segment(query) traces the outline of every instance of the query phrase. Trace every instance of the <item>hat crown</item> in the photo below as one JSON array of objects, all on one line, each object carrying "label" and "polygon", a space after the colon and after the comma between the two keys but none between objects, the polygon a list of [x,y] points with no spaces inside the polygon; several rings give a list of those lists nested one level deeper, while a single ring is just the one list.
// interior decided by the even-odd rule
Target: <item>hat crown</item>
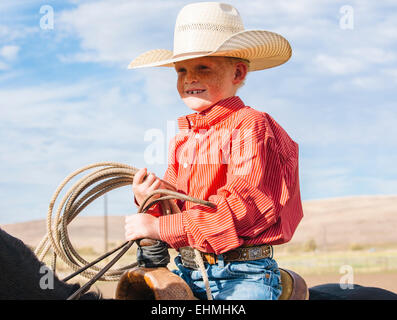
[{"label": "hat crown", "polygon": [[173,52],[174,56],[199,52],[209,52],[214,50],[227,39],[232,35],[245,30],[238,10],[229,4],[214,2],[201,2],[187,5],[181,9],[177,17],[174,33],[174,48]]}]

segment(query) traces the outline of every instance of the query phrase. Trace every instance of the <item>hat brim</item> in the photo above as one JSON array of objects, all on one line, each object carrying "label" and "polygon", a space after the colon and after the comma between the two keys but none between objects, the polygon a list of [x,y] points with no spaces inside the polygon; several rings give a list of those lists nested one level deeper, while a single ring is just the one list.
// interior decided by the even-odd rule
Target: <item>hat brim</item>
[{"label": "hat brim", "polygon": [[262,30],[245,30],[231,36],[213,51],[205,52],[187,53],[179,56],[174,56],[172,51],[163,49],[158,49],[147,51],[136,58],[128,65],[128,69],[148,67],[173,67],[175,62],[208,56],[224,56],[242,58],[250,61],[249,71],[255,71],[274,67],[282,64],[288,61],[291,56],[292,52],[291,46],[285,38],[278,34],[273,32]]}]

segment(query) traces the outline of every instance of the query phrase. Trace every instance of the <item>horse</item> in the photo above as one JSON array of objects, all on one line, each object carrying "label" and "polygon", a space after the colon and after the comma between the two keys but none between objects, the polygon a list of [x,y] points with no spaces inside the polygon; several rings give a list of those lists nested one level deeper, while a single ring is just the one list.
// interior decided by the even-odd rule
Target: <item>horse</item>
[{"label": "horse", "polygon": [[[80,288],[80,284],[69,284],[59,279],[56,274],[48,274],[52,272],[43,262],[39,261],[33,251],[21,240],[9,234],[0,228],[0,300],[65,300]],[[316,286],[309,288],[309,300],[397,300],[397,294],[381,288],[360,286],[355,284],[352,289],[342,289],[340,284],[330,283]],[[90,291],[81,295],[79,299],[84,300],[105,300],[100,292]],[[51,277],[51,283],[46,283],[42,281],[47,277]]]}]

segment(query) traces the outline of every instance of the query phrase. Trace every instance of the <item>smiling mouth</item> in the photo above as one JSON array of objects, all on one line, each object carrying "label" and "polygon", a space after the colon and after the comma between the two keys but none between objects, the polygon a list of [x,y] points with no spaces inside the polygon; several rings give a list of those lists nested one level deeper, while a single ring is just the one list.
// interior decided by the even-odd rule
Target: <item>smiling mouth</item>
[{"label": "smiling mouth", "polygon": [[198,94],[199,94],[206,91],[205,89],[201,89],[197,90],[186,90],[185,92],[188,94],[193,94],[191,95]]}]

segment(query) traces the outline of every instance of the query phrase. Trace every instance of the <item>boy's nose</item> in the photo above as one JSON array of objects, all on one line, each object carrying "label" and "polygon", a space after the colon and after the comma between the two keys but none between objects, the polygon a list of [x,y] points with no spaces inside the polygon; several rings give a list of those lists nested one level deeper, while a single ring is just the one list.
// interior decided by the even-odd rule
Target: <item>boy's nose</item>
[{"label": "boy's nose", "polygon": [[190,84],[196,82],[197,82],[197,78],[195,74],[196,73],[191,72],[187,72],[185,78],[185,82],[186,84]]}]

